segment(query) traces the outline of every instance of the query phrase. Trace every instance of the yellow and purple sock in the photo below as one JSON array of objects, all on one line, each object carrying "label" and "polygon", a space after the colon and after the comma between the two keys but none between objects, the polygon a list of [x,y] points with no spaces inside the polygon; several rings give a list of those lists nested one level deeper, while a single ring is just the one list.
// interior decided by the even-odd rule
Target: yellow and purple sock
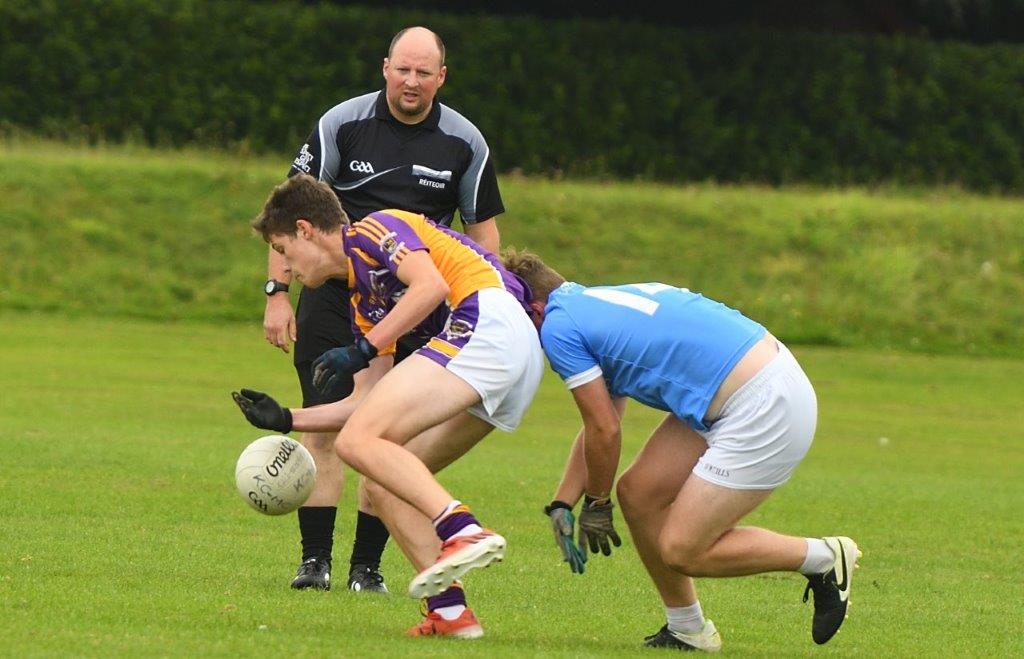
[{"label": "yellow and purple sock", "polygon": [[447,620],[453,620],[459,617],[467,606],[464,591],[460,584],[457,582],[450,587],[438,595],[427,598],[427,608],[428,612],[435,612],[443,618]]},{"label": "yellow and purple sock", "polygon": [[446,541],[454,537],[479,533],[482,529],[477,519],[471,513],[469,507],[457,500],[454,500],[432,521],[437,534],[442,541]]}]

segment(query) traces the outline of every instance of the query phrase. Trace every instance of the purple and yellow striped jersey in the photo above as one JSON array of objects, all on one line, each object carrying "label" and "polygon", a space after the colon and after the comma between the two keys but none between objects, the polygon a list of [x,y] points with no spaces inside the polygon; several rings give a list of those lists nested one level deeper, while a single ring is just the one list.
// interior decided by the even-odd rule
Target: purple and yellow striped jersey
[{"label": "purple and yellow striped jersey", "polygon": [[[439,225],[419,214],[392,209],[372,213],[348,228],[343,234],[343,247],[348,260],[354,337],[358,339],[383,319],[408,288],[397,276],[398,269],[404,258],[412,251],[426,251],[449,287],[448,297],[410,334],[425,339],[441,332],[452,309],[478,291],[487,288],[507,289],[526,309],[529,295],[526,285],[517,277],[507,271],[496,257],[464,235]],[[388,354],[394,351],[395,345],[380,349],[378,354]]]}]

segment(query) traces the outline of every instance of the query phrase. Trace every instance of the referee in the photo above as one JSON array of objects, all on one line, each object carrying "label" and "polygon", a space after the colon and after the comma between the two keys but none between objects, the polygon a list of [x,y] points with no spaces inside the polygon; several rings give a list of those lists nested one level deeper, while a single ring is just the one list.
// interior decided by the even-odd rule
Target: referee
[{"label": "referee", "polygon": [[[495,217],[504,211],[490,152],[482,134],[468,119],[434,99],[446,76],[444,44],[438,35],[423,27],[410,27],[395,34],[383,63],[384,89],[346,100],[324,114],[295,158],[288,176],[306,172],[330,185],[353,222],[379,209],[395,208],[420,213],[442,225],[451,226],[457,210],[466,235],[488,250],[497,254],[500,240]],[[286,353],[294,340],[294,362],[306,408],[342,399],[351,393],[353,385],[350,375],[324,396],[312,385],[311,362],[329,349],[353,343],[347,281],[331,280],[317,289],[302,288],[295,314],[287,292],[291,276],[282,256],[270,249],[264,323],[266,340]],[[302,433],[301,442],[313,454],[318,470],[315,489],[298,513],[303,560],[290,587],[329,590],[336,509],[343,485],[344,469],[333,447],[336,433]],[[347,587],[355,591],[388,592],[378,566],[389,533],[374,514],[361,487],[354,542]],[[398,361],[415,351],[421,344],[407,337],[399,344]]]}]

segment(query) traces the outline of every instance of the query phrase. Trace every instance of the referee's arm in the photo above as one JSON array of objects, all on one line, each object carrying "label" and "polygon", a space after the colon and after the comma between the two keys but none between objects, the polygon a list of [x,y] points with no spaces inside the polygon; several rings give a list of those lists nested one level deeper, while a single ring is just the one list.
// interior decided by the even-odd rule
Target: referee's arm
[{"label": "referee's arm", "polygon": [[464,228],[465,234],[475,242],[485,249],[496,255],[499,254],[500,246],[500,234],[494,217],[470,224],[466,224]]}]

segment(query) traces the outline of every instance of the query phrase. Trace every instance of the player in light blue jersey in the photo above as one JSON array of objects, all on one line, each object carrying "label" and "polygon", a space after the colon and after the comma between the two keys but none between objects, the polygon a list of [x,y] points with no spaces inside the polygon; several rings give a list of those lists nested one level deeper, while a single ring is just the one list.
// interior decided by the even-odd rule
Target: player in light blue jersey
[{"label": "player in light blue jersey", "polygon": [[[646,639],[645,646],[718,651],[722,640],[712,621],[704,619],[692,577],[732,577],[776,571],[800,572],[808,578],[804,599],[814,592],[813,640],[821,645],[834,636],[845,618],[854,563],[860,553],[855,542],[843,535],[808,539],[737,524],[789,478],[812,444],[818,408],[813,387],[789,350],[759,324],[731,308],[693,292],[659,283],[587,287],[567,281],[533,254],[508,251],[504,257],[506,268],[521,277],[533,291],[531,309],[547,359],[569,388],[584,421],[554,499],[546,508],[564,557],[574,572],[583,572],[588,552],[608,554],[621,543],[613,525],[611,495],[621,451],[621,420],[628,397],[668,413],[616,485],[615,492],[638,552],[664,604],[668,624]],[[582,496],[578,546],[573,541],[573,507]]]}]

